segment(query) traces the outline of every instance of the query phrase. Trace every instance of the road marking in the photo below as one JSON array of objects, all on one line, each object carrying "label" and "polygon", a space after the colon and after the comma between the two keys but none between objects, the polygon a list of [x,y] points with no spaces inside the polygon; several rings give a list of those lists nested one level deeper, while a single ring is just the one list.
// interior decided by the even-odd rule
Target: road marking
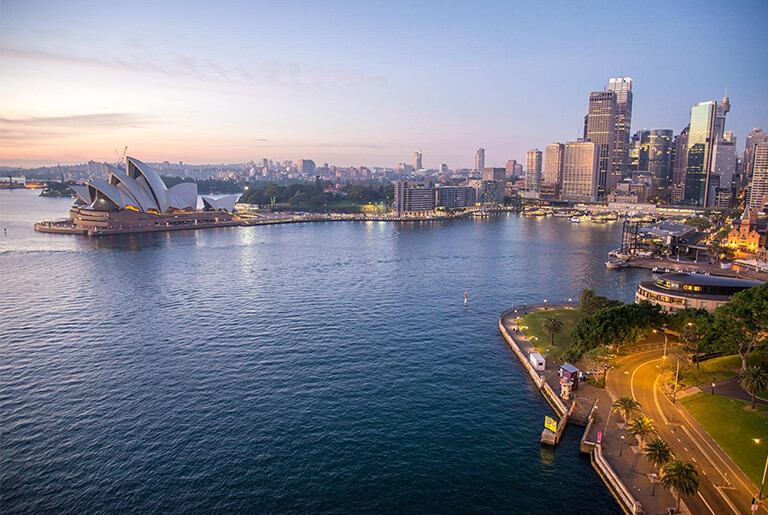
[{"label": "road marking", "polygon": [[[709,504],[704,498],[701,493],[702,492],[697,492],[698,496],[709,510],[712,514],[712,515],[716,515],[716,513]],[[736,512],[737,514],[739,513],[737,512]]]}]

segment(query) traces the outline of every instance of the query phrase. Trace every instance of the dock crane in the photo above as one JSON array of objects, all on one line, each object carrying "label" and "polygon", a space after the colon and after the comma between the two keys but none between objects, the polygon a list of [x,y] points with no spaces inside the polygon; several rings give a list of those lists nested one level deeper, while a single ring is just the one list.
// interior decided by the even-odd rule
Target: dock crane
[{"label": "dock crane", "polygon": [[122,154],[119,152],[117,148],[115,148],[115,152],[118,159],[116,163],[118,168],[123,168],[125,164],[125,159],[127,152],[127,146],[125,146],[123,152],[122,150]]}]

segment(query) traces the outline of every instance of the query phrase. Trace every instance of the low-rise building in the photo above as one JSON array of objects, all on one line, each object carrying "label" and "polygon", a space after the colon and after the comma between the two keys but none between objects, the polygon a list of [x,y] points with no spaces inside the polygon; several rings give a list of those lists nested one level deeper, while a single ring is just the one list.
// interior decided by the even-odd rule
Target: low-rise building
[{"label": "low-rise building", "polygon": [[704,309],[711,313],[718,307],[728,302],[732,295],[749,288],[760,285],[760,282],[699,274],[679,273],[662,274],[658,279],[641,282],[636,289],[635,302],[648,301],[659,306],[663,310],[671,314],[683,309]]}]

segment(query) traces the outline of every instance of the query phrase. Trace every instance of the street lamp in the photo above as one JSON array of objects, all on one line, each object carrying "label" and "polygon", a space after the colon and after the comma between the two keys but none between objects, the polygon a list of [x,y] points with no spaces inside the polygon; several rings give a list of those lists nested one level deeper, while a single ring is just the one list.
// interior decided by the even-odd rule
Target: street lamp
[{"label": "street lamp", "polygon": [[[664,346],[663,359],[666,359],[668,341],[668,337],[666,331],[666,324],[664,324],[661,329],[662,333],[664,336]],[[654,334],[659,332],[655,329],[653,329]]]},{"label": "street lamp", "polygon": [[657,478],[658,477],[656,473],[653,473],[651,477],[652,477],[652,496],[655,496],[655,486]]},{"label": "street lamp", "polygon": [[[762,495],[765,484],[766,478],[766,472],[768,472],[768,452],[766,455],[766,462],[763,475],[762,480],[760,491],[758,495],[758,501],[762,500]],[[762,439],[757,438],[753,438],[753,441],[758,445],[760,444],[761,440]]]},{"label": "street lamp", "polygon": [[621,443],[620,452],[619,456],[621,456],[623,452],[623,447],[625,439],[625,436],[623,435],[621,435]]},{"label": "street lamp", "polygon": [[677,363],[676,372],[676,374],[674,380],[674,385],[673,398],[672,403],[675,404],[676,400],[677,384],[678,386],[679,378],[679,372],[680,364],[679,360],[676,356],[675,359]]}]

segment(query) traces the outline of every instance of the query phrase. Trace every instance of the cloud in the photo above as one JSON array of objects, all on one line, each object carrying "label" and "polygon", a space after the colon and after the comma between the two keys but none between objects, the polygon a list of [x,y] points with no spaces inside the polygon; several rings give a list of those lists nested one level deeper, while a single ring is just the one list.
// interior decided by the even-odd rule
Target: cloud
[{"label": "cloud", "polygon": [[90,113],[75,115],[50,117],[0,118],[0,138],[3,142],[3,146],[23,146],[37,142],[71,136],[95,130],[114,129],[122,129],[128,127],[137,128],[144,124],[150,122],[150,118],[132,113]]},{"label": "cloud", "polygon": [[386,77],[355,71],[307,67],[294,63],[284,63],[274,60],[267,60],[250,68],[239,66],[224,66],[212,60],[176,54],[163,55],[148,50],[136,49],[137,55],[121,54],[120,58],[113,55],[104,56],[68,54],[44,49],[24,49],[7,46],[0,46],[0,55],[5,58],[12,58],[21,60],[55,62],[71,65],[78,65],[102,67],[153,74],[176,78],[180,77],[209,82],[221,82],[250,87],[268,85],[272,87],[307,89],[345,88],[384,82]]}]

